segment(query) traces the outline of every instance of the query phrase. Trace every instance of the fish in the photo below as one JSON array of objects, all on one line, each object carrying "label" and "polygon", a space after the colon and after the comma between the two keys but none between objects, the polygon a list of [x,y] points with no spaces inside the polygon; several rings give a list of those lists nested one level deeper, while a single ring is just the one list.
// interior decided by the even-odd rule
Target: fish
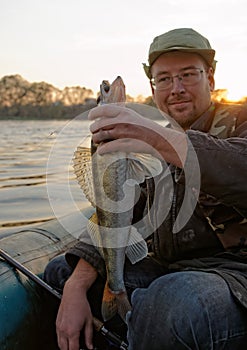
[{"label": "fish", "polygon": [[[131,304],[128,297],[124,281],[124,267],[126,255],[133,264],[143,259],[148,253],[145,237],[132,225],[134,207],[138,191],[136,186],[145,181],[145,178],[153,176],[161,171],[161,165],[159,160],[150,155],[121,152],[120,151],[99,155],[97,151],[98,145],[93,143],[91,138],[90,156],[88,147],[79,146],[75,152],[74,161],[74,168],[77,179],[84,193],[87,198],[95,208],[95,213],[91,216],[87,227],[93,243],[98,250],[104,260],[106,269],[106,282],[103,294],[101,309],[102,316],[105,321],[109,320],[118,313],[125,322],[126,313],[131,310]],[[122,79],[119,75],[111,85],[108,80],[103,80],[100,89],[99,104],[117,103],[124,107],[126,99],[125,86]]]}]

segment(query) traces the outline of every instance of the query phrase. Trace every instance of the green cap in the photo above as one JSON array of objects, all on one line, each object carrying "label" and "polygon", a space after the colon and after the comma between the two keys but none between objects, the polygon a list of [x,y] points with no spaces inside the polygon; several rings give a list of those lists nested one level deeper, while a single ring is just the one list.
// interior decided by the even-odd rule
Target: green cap
[{"label": "green cap", "polygon": [[207,64],[215,70],[216,65],[216,61],[214,60],[215,52],[212,48],[208,40],[203,36],[201,34],[190,28],[181,28],[177,29],[174,29],[154,38],[154,39],[150,46],[148,59],[149,65],[143,64],[145,72],[149,79],[152,78],[150,69],[155,60],[162,54],[167,52],[174,51],[180,51],[198,54],[203,57]]}]

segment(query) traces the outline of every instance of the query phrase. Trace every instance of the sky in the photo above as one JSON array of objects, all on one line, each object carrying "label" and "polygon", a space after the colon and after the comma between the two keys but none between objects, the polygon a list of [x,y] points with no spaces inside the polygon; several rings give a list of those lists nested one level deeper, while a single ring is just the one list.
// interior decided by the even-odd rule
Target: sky
[{"label": "sky", "polygon": [[83,86],[97,93],[102,79],[112,81],[120,74],[126,84],[126,93],[134,97],[140,95],[147,96],[151,94],[148,80],[145,75],[142,66],[142,62],[147,62],[149,46],[154,37],[174,28],[185,27],[193,28],[209,39],[211,45],[216,51],[216,58],[218,62],[215,75],[216,83],[216,89],[228,89],[228,99],[235,100],[247,95],[246,83],[247,79],[246,59],[247,47],[246,0],[209,0],[205,1],[195,0],[127,0],[121,1],[113,0],[0,0],[0,78],[6,75],[19,74],[25,79],[31,82],[37,82],[44,81],[62,89],[66,86]]}]

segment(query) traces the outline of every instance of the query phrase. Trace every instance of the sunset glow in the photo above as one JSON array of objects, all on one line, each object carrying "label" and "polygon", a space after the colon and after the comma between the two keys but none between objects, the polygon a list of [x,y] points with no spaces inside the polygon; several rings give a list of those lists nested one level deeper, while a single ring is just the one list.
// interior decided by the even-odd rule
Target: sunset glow
[{"label": "sunset glow", "polygon": [[[151,6],[144,6],[143,0],[127,1],[118,4],[113,0],[90,2],[75,0],[68,1],[64,0],[56,1],[44,0],[40,2],[28,0],[1,1],[0,24],[1,47],[0,68],[0,78],[7,75],[19,74],[25,79],[31,82],[39,82],[44,81],[62,89],[67,86],[82,86],[92,90],[97,93],[102,80],[106,79],[112,81],[119,75],[123,77],[128,95],[135,97],[139,95],[147,96],[151,94],[149,83],[143,71],[142,63],[147,63],[149,46],[155,36],[178,27],[188,27],[196,30],[209,39],[211,45],[216,51],[217,66],[216,71],[216,89],[228,89],[228,98],[236,101],[247,95],[247,90],[246,86],[247,74],[245,58],[247,53],[246,39],[247,35],[246,16],[246,0],[238,0],[237,6],[233,6],[232,0],[208,0],[207,4],[194,0],[182,1],[184,0],[170,1],[153,0]],[[224,7],[224,16],[219,16],[222,11]]]},{"label": "sunset glow", "polygon": [[239,102],[245,99],[246,95],[247,95],[247,91],[241,91],[232,89],[227,91],[226,96],[227,100],[234,102]]}]

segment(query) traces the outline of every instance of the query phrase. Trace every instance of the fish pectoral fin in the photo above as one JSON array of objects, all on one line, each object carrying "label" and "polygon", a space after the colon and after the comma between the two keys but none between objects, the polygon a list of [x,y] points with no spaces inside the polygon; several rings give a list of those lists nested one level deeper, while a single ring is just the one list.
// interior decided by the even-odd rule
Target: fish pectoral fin
[{"label": "fish pectoral fin", "polygon": [[110,289],[108,285],[108,283],[106,283],[104,290],[102,303],[101,310],[102,316],[105,322],[112,318],[118,313],[125,323],[125,317],[127,312],[131,310],[131,306],[126,292],[125,291],[118,293],[113,293]]},{"label": "fish pectoral fin", "polygon": [[138,183],[142,183],[145,179],[157,176],[158,175],[162,172],[162,165],[161,161],[157,158],[149,154],[139,153],[131,153],[128,155],[129,161],[130,159],[128,170],[128,178],[133,180],[137,182]]},{"label": "fish pectoral fin", "polygon": [[146,241],[144,240],[142,236],[133,225],[132,227],[131,225],[129,238],[128,245],[126,248],[126,254],[131,263],[134,264],[139,261],[146,257],[148,253],[148,249]]}]

